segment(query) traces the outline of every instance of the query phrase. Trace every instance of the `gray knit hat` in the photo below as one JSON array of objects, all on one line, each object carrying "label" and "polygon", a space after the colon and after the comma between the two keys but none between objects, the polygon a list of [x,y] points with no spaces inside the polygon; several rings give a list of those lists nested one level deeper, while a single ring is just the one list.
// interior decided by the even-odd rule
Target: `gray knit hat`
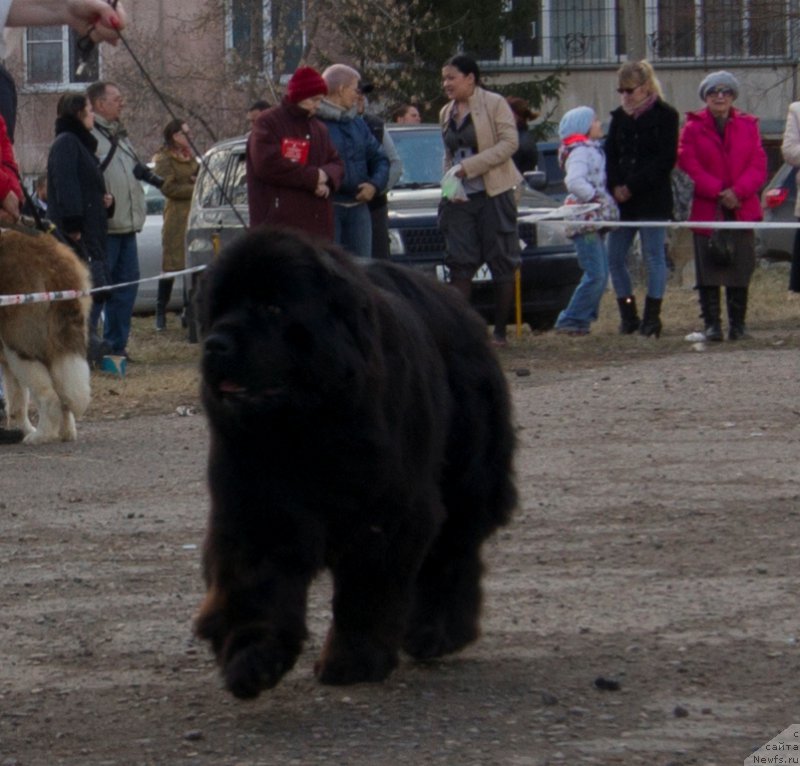
[{"label": "gray knit hat", "polygon": [[700,84],[698,91],[700,99],[705,101],[706,97],[708,91],[719,87],[730,88],[733,92],[734,99],[738,98],[739,90],[739,83],[735,76],[727,71],[717,71],[707,75]]}]

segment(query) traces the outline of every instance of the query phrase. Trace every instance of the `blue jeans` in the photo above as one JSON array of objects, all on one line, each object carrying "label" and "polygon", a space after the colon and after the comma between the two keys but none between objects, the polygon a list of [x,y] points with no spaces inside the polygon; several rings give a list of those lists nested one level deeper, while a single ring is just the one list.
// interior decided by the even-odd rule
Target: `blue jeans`
[{"label": "blue jeans", "polygon": [[638,229],[631,227],[612,229],[608,236],[608,255],[611,278],[616,295],[620,298],[632,295],[633,289],[630,275],[627,265],[627,257],[636,232],[640,234],[642,252],[647,271],[647,295],[653,298],[662,299],[666,288],[667,272],[665,251],[666,227],[645,227]]},{"label": "blue jeans", "polygon": [[[112,354],[120,354],[126,350],[131,326],[131,319],[138,288],[137,284],[113,290],[105,304],[104,338],[110,345]],[[108,267],[112,284],[134,281],[140,279],[140,274],[135,232],[128,234],[109,234],[107,238],[107,249]]]},{"label": "blue jeans", "polygon": [[576,248],[579,265],[583,271],[582,279],[576,288],[567,307],[559,315],[555,325],[556,329],[577,330],[588,330],[590,323],[598,318],[598,309],[608,280],[609,270],[606,249],[602,236],[596,233],[584,234],[573,239]]},{"label": "blue jeans", "polygon": [[339,244],[354,255],[364,258],[370,258],[372,251],[372,226],[370,212],[366,202],[350,207],[334,204],[335,242]]}]

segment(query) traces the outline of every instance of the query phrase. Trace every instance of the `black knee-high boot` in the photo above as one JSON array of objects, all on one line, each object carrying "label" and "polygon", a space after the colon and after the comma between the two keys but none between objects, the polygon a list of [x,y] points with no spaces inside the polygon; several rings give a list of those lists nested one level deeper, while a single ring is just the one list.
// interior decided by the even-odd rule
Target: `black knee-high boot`
[{"label": "black knee-high boot", "polygon": [[493,335],[496,341],[501,343],[505,341],[506,335],[506,326],[510,315],[514,297],[514,286],[513,282],[504,282],[502,283],[495,283],[495,321]]},{"label": "black knee-high boot", "polygon": [[166,311],[170,300],[174,282],[174,278],[167,278],[158,280],[158,287],[156,307],[155,327],[157,331],[162,331],[166,329]]},{"label": "black knee-high boot", "polygon": [[645,304],[643,316],[639,330],[640,334],[647,337],[654,335],[659,338],[662,328],[662,323],[660,319],[660,314],[662,299],[653,298],[648,295],[645,300]]},{"label": "black knee-high boot", "polygon": [[617,299],[621,320],[619,327],[619,334],[633,334],[640,328],[641,321],[638,315],[635,297],[631,295],[629,296],[621,297]]},{"label": "black knee-high boot", "polygon": [[700,286],[698,289],[702,315],[705,326],[705,332],[706,340],[714,342],[718,342],[723,340],[723,336],[721,326],[720,288],[716,286]]},{"label": "black knee-high boot", "polygon": [[726,287],[726,296],[729,324],[729,330],[728,334],[729,340],[734,340],[745,339],[749,337],[746,331],[745,321],[748,299],[748,287]]}]

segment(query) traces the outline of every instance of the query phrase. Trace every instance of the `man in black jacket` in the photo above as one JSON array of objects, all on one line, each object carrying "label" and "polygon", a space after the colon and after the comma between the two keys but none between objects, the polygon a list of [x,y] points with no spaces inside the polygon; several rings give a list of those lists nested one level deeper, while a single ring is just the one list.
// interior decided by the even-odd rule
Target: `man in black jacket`
[{"label": "man in black jacket", "polygon": [[390,254],[390,246],[388,228],[388,190],[392,188],[402,174],[402,163],[393,141],[385,127],[383,120],[366,111],[367,103],[367,95],[374,90],[373,83],[365,82],[359,84],[358,112],[382,147],[390,162],[388,183],[386,189],[381,191],[368,203],[372,224],[372,258],[377,259],[388,259]]}]

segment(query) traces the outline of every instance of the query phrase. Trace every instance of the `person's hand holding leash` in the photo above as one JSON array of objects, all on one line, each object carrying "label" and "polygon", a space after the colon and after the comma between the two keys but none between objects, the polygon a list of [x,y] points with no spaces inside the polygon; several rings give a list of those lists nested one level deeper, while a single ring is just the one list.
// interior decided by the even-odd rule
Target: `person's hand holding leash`
[{"label": "person's hand holding leash", "polygon": [[67,24],[82,35],[88,35],[93,42],[106,42],[116,46],[119,38],[118,31],[126,27],[127,17],[123,8],[115,3],[113,5],[105,0],[13,0],[6,22],[8,26],[45,26]]}]

